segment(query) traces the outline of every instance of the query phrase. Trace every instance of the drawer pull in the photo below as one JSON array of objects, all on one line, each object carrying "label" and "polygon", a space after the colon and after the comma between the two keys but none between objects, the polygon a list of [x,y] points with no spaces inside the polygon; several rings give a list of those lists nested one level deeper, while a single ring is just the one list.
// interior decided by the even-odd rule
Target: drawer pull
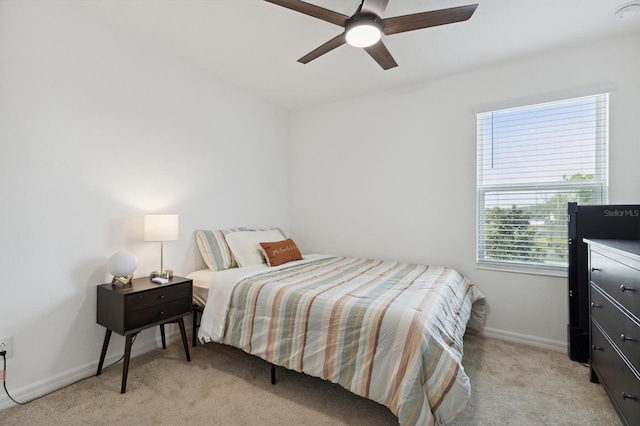
[{"label": "drawer pull", "polygon": [[600,271],[600,269],[598,268],[593,267],[592,266],[591,271]]},{"label": "drawer pull", "polygon": [[633,395],[630,395],[626,394],[623,390],[622,395],[623,400],[629,399],[633,400],[637,400],[638,399],[637,397]]},{"label": "drawer pull", "polygon": [[160,300],[164,299],[164,295],[160,295],[159,298]]},{"label": "drawer pull", "polygon": [[629,291],[633,291],[631,292],[635,291],[635,289],[630,287],[626,287],[623,283],[621,286],[620,284],[620,289],[622,292]]},{"label": "drawer pull", "polygon": [[597,345],[592,345],[592,349],[595,351],[602,351],[602,347],[596,346]]},{"label": "drawer pull", "polygon": [[635,341],[635,339],[631,337],[625,336],[624,332],[623,334],[622,332],[621,336],[620,336],[623,341]]},{"label": "drawer pull", "polygon": [[601,305],[597,304],[593,302],[591,304],[592,309],[593,308],[601,308]]},{"label": "drawer pull", "polygon": [[160,311],[159,315],[163,316],[164,314],[164,312],[162,311]]}]

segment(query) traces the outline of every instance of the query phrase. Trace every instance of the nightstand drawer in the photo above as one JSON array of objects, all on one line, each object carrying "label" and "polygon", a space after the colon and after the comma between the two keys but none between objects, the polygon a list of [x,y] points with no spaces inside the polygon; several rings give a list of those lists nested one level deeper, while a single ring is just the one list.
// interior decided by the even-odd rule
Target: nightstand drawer
[{"label": "nightstand drawer", "polygon": [[640,370],[640,328],[633,319],[624,313],[609,301],[605,295],[592,283],[591,290],[591,314],[611,340],[625,356],[629,362],[633,364],[636,369]]},{"label": "nightstand drawer", "polygon": [[592,366],[602,381],[603,386],[607,389],[609,396],[618,412],[625,421],[625,424],[637,424],[638,419],[640,419],[640,379],[637,375],[638,373],[631,370],[613,348],[600,329],[596,321],[592,321]]},{"label": "nightstand drawer", "polygon": [[166,321],[173,317],[187,314],[191,312],[191,300],[185,297],[184,299],[176,300],[166,303],[126,314],[125,319],[125,330],[129,331],[134,329],[152,324]]},{"label": "nightstand drawer", "polygon": [[151,307],[156,305],[190,297],[191,293],[191,282],[185,282],[185,283],[163,287],[159,286],[156,288],[130,295],[126,299],[126,312],[129,313]]},{"label": "nightstand drawer", "polygon": [[640,312],[640,290],[637,277],[639,276],[640,271],[601,254],[592,250],[591,253],[591,268],[590,279],[630,312]]}]

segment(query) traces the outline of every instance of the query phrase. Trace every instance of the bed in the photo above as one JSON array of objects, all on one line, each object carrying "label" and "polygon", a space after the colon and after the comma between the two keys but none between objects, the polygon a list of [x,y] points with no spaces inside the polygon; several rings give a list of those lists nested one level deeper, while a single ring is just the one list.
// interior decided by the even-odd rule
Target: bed
[{"label": "bed", "polygon": [[485,298],[473,283],[454,270],[446,267],[408,264],[399,262],[326,255],[305,255],[302,259],[289,261],[279,265],[247,264],[214,271],[210,269],[194,272],[188,276],[194,280],[194,296],[204,305],[197,337],[201,343],[216,342],[234,346],[276,365],[338,383],[349,391],[387,406],[397,416],[401,425],[419,425],[449,422],[463,409],[470,395],[470,384],[462,366],[463,338],[466,327],[480,331],[484,322]]}]

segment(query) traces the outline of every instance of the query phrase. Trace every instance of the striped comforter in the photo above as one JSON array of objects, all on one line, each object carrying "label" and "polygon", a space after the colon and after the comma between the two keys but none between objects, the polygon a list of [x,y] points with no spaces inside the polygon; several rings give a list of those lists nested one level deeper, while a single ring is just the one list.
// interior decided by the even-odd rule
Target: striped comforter
[{"label": "striped comforter", "polygon": [[327,257],[255,274],[234,284],[226,314],[222,343],[237,347],[277,365],[335,382],[354,393],[386,405],[398,416],[401,425],[421,425],[448,422],[465,406],[470,394],[470,384],[461,364],[463,335],[472,311],[472,302],[479,309],[484,306],[484,297],[473,284],[454,270],[448,268],[375,260],[339,257]]}]

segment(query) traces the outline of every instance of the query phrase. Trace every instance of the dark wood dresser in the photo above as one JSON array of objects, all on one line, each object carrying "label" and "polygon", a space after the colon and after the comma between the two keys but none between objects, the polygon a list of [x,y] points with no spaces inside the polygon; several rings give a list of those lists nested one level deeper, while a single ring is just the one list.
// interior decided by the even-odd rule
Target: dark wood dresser
[{"label": "dark wood dresser", "polygon": [[627,240],[583,239],[589,246],[590,295],[590,343],[591,381],[602,384],[624,424],[631,425],[640,425],[640,241]]}]

